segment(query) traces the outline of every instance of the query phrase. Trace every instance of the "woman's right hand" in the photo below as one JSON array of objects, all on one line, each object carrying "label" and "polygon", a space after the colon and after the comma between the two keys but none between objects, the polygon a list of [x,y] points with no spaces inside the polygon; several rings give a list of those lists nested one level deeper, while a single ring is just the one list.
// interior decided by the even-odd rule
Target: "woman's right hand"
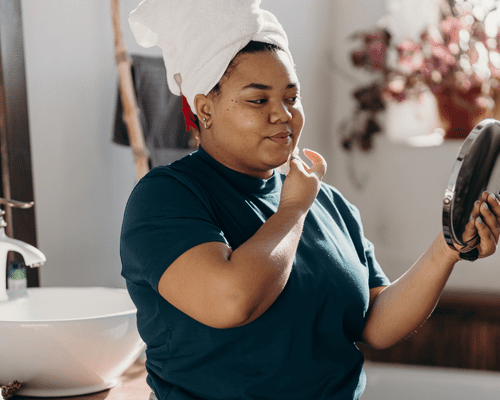
[{"label": "woman's right hand", "polygon": [[319,191],[322,179],[326,172],[327,166],[325,159],[318,153],[312,150],[304,149],[304,155],[314,164],[310,167],[297,155],[292,155],[290,162],[290,170],[283,184],[279,208],[290,206],[302,210],[305,215],[314,201]]}]

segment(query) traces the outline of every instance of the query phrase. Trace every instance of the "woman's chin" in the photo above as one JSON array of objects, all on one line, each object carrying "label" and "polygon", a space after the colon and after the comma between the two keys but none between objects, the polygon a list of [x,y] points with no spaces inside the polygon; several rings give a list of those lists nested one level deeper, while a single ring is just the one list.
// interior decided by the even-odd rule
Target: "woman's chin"
[{"label": "woman's chin", "polygon": [[275,166],[274,169],[281,174],[286,174],[288,173],[290,169],[289,158],[284,162]]},{"label": "woman's chin", "polygon": [[275,168],[276,171],[281,174],[288,174],[290,167],[288,163],[285,163]]}]

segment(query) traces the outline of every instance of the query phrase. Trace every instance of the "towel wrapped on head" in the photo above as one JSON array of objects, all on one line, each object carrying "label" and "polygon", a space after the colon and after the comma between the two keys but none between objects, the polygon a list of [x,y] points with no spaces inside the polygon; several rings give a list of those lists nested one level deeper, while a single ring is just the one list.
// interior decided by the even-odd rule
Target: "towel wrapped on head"
[{"label": "towel wrapped on head", "polygon": [[195,114],[194,99],[197,94],[207,95],[223,76],[228,66],[237,53],[251,41],[257,41],[276,45],[286,52],[293,65],[293,60],[288,47],[288,40],[285,32],[275,16],[268,11],[260,9],[261,0],[144,0],[130,15],[129,22],[137,42],[144,47],[156,46],[161,47],[166,68],[168,85],[172,93],[185,96],[192,110]]}]

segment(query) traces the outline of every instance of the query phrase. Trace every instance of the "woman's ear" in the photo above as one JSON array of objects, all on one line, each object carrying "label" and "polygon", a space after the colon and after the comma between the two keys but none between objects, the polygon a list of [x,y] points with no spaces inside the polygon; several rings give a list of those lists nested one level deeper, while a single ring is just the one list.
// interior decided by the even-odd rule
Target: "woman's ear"
[{"label": "woman's ear", "polygon": [[194,106],[196,110],[197,115],[202,125],[211,118],[211,111],[213,106],[213,102],[210,98],[205,95],[201,94],[197,94],[194,99]]}]

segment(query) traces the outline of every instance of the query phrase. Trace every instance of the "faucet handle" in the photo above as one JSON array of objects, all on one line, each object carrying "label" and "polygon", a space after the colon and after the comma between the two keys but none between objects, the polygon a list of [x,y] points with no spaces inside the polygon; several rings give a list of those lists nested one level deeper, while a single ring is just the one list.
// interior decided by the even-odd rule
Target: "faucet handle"
[{"label": "faucet handle", "polygon": [[[7,206],[25,209],[30,208],[34,205],[34,202],[21,202],[16,200],[12,200],[3,198],[0,198],[0,204]],[[4,215],[6,214],[5,210],[1,209],[0,210],[0,229],[6,227],[7,225],[6,221],[4,219]]]},{"label": "faucet handle", "polygon": [[34,202],[33,201],[29,202],[23,202],[15,200],[0,198],[0,204],[13,207],[25,209],[30,208],[34,205]]}]

